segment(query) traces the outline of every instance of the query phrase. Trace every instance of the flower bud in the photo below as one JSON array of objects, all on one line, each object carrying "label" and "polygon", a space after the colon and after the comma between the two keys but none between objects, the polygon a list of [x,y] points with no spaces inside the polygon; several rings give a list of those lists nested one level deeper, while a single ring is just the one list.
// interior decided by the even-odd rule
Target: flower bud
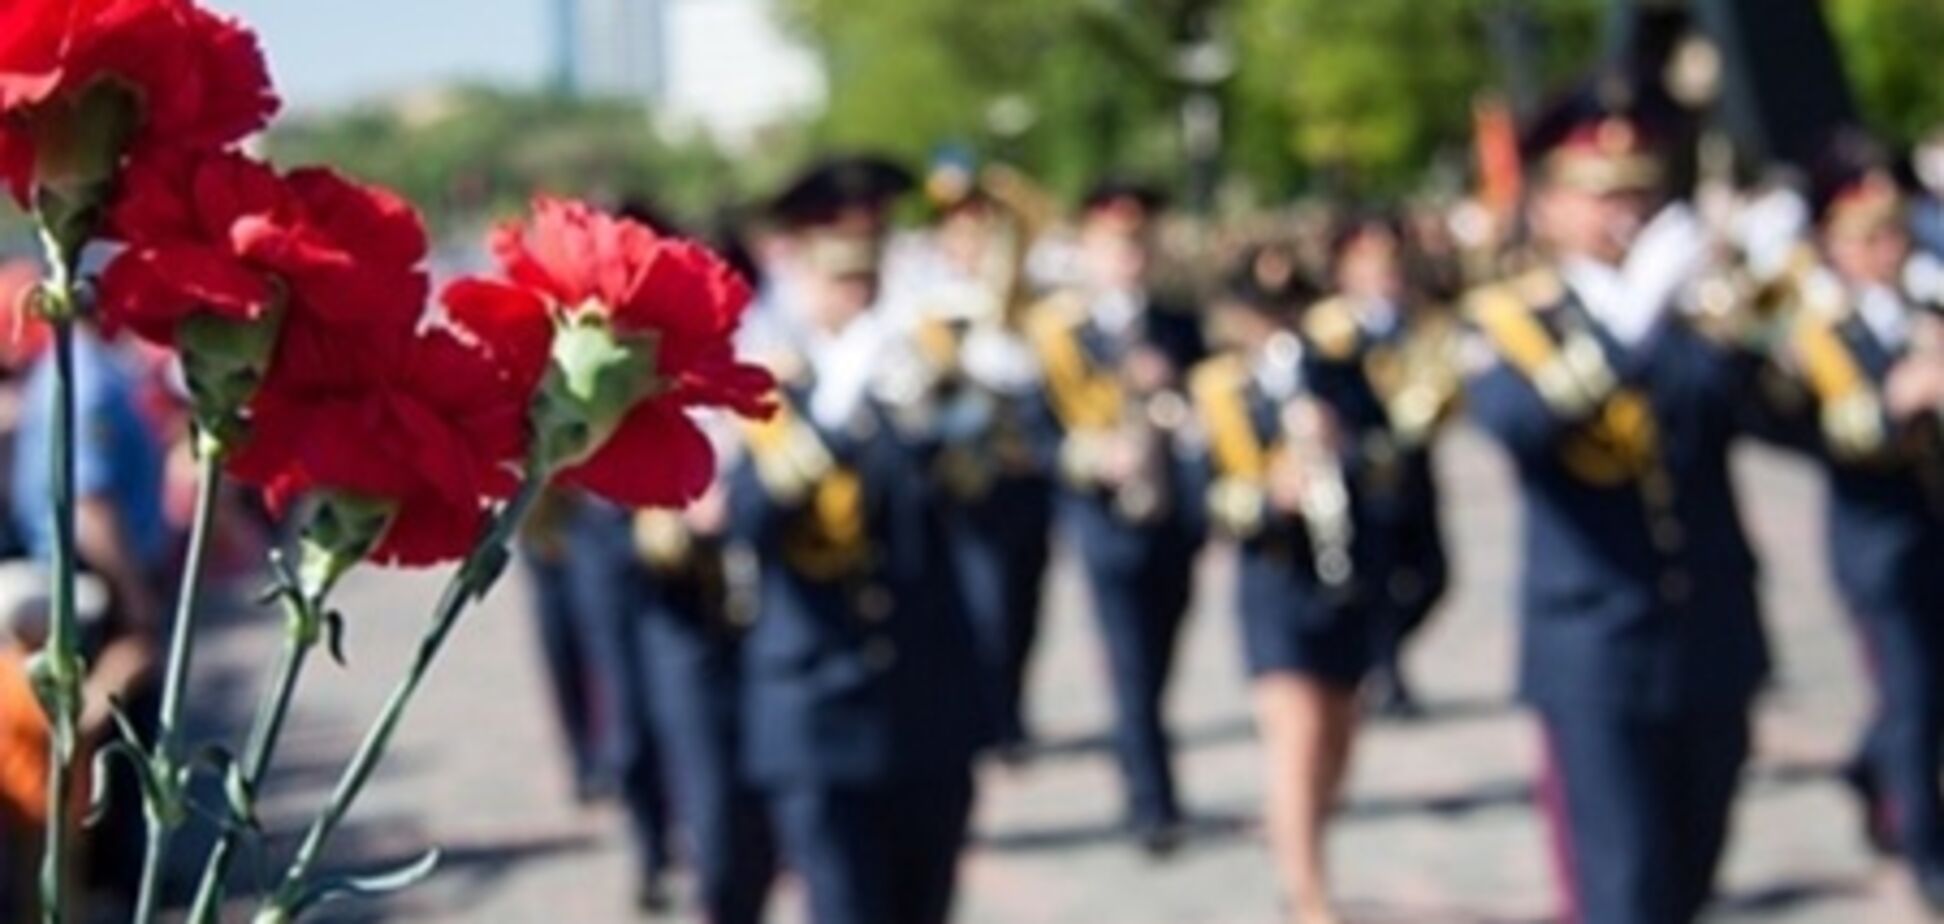
[{"label": "flower bud", "polygon": [[306,596],[322,598],[340,578],[373,550],[389,527],[397,504],[334,491],[322,493],[300,540],[299,579]]},{"label": "flower bud", "polygon": [[34,110],[29,118],[35,146],[35,211],[44,230],[67,254],[77,253],[94,231],[113,186],[128,141],[140,120],[140,104],[133,92],[116,81],[101,79],[73,97],[58,99]]},{"label": "flower bud", "polygon": [[550,363],[533,410],[535,431],[541,462],[551,471],[580,462],[599,449],[640,401],[655,394],[661,386],[656,367],[658,339],[655,334],[623,334],[613,330],[603,312],[583,309],[561,320],[552,343]]},{"label": "flower bud", "polygon": [[269,367],[281,324],[281,311],[274,308],[255,320],[242,321],[200,311],[178,324],[176,341],[191,401],[191,412],[199,432],[199,451],[210,450],[219,451],[241,437],[245,425],[241,413],[254,396]]}]

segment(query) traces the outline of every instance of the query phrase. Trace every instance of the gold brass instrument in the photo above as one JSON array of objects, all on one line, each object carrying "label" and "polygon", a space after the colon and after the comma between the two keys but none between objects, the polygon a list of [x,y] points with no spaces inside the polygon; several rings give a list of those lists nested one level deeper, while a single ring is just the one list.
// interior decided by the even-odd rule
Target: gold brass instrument
[{"label": "gold brass instrument", "polygon": [[1412,319],[1397,347],[1372,351],[1365,360],[1365,372],[1384,404],[1392,448],[1407,451],[1421,449],[1434,440],[1438,427],[1450,416],[1462,391],[1461,334],[1458,324],[1442,315]]},{"label": "gold brass instrument", "polygon": [[1001,164],[983,169],[978,183],[990,208],[984,241],[969,285],[953,287],[946,296],[924,306],[916,332],[917,350],[935,372],[928,398],[944,413],[945,446],[938,458],[938,475],[950,493],[966,501],[985,496],[999,472],[1017,469],[1029,460],[1024,434],[1006,431],[1005,397],[978,383],[964,368],[962,357],[968,339],[976,333],[997,332],[1002,336],[1021,336],[1031,299],[1025,268],[1031,246],[1058,215],[1053,198],[1024,175]]},{"label": "gold brass instrument", "polygon": [[760,576],[755,551],[745,543],[727,541],[720,537],[695,535],[678,511],[651,509],[638,512],[632,522],[634,546],[639,560],[658,578],[690,581],[700,585],[709,616],[732,628],[745,628],[755,620],[760,589]]},{"label": "gold brass instrument", "polygon": [[1174,436],[1189,419],[1189,407],[1181,395],[1172,389],[1147,387],[1124,374],[1121,378],[1125,396],[1117,435],[1121,445],[1135,454],[1135,462],[1127,478],[1117,486],[1113,496],[1114,509],[1122,519],[1132,524],[1149,524],[1165,516],[1173,508],[1173,458]]},{"label": "gold brass instrument", "polygon": [[1310,539],[1315,573],[1326,587],[1341,588],[1348,586],[1355,577],[1352,545],[1355,535],[1348,482],[1336,448],[1336,438],[1324,408],[1314,397],[1303,395],[1285,404],[1279,417],[1281,451],[1297,466],[1302,478],[1301,513]]},{"label": "gold brass instrument", "polygon": [[[1028,317],[1027,333],[1040,359],[1049,402],[1064,431],[1058,464],[1063,479],[1078,487],[1111,490],[1114,512],[1128,523],[1147,524],[1170,509],[1172,486],[1171,467],[1174,433],[1187,423],[1191,412],[1185,399],[1172,389],[1132,380],[1129,362],[1112,369],[1099,368],[1081,343],[1079,332],[1088,312],[1081,296],[1070,292],[1057,295],[1038,306]],[[1133,471],[1118,484],[1104,485],[1101,473],[1109,455],[1130,449],[1138,457]]]}]

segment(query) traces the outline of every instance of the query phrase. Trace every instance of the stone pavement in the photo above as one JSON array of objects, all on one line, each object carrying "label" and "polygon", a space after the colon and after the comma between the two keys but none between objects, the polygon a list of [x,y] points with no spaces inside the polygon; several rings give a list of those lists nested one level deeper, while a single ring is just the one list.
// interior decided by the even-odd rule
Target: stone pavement
[{"label": "stone pavement", "polygon": [[[1171,703],[1187,800],[1201,821],[1187,850],[1164,866],[1144,861],[1113,836],[1119,795],[1101,734],[1106,718],[1103,677],[1084,596],[1071,569],[1058,569],[1047,608],[1048,633],[1033,675],[1033,716],[1048,753],[1023,771],[986,770],[975,844],[966,863],[961,921],[971,924],[1232,924],[1276,921],[1277,891],[1254,821],[1260,781],[1220,554],[1212,555]],[[1473,434],[1459,433],[1446,455],[1449,532],[1458,570],[1453,598],[1410,656],[1433,717],[1417,723],[1376,725],[1361,743],[1348,805],[1331,842],[1349,920],[1358,924],[1539,924],[1555,918],[1542,829],[1532,804],[1533,732],[1508,701],[1517,520],[1505,464]],[[630,921],[628,861],[613,811],[575,809],[549,720],[523,587],[506,586],[462,629],[402,731],[395,754],[345,828],[335,859],[349,870],[408,860],[433,844],[446,850],[440,874],[397,900],[336,906],[322,920],[587,924]],[[1714,922],[1915,922],[1905,883],[1865,856],[1851,804],[1832,777],[1868,707],[1854,646],[1828,588],[1822,556],[1820,488],[1802,463],[1755,451],[1743,463],[1747,514],[1763,555],[1780,672],[1760,718],[1757,761],[1749,777]],[[272,828],[285,831],[319,802],[410,651],[437,587],[437,577],[377,574],[349,583],[341,601],[350,619],[348,671],[322,661],[311,672],[269,802]],[[276,641],[270,620],[241,620],[213,632],[198,678],[233,715],[206,717],[218,725],[245,715]],[[799,921],[789,887],[780,892],[777,921]]]}]

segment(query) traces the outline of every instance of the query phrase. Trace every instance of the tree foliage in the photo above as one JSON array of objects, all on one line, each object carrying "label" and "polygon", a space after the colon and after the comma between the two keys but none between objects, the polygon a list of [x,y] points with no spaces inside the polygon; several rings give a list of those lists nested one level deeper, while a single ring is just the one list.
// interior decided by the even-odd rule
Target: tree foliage
[{"label": "tree foliage", "polygon": [[[1235,56],[1236,72],[1222,89],[1227,115],[1224,155],[1230,179],[1269,197],[1318,178],[1357,191],[1384,191],[1415,183],[1441,153],[1461,151],[1469,135],[1472,99],[1483,89],[1506,91],[1516,78],[1527,96],[1544,96],[1590,66],[1603,51],[1602,27],[1619,0],[980,0],[785,0],[796,25],[828,57],[833,101],[819,126],[820,138],[833,144],[869,144],[919,158],[944,139],[1011,155],[1069,192],[1087,175],[1115,167],[1172,179],[1180,169],[1179,106],[1185,87],[1170,74],[1173,51],[1188,25],[1204,15]],[[1944,47],[1944,4],[1934,0],[1822,0],[1864,108],[1874,127],[1905,140],[1944,120],[1944,83],[1936,78],[1935,50]],[[1019,138],[1000,137],[988,118],[995,100],[1011,97],[1026,102],[1037,118]],[[1527,58],[1520,67],[1508,62],[1508,22],[1522,30]]]},{"label": "tree foliage", "polygon": [[[830,79],[830,106],[805,133],[784,131],[731,158],[701,140],[669,140],[635,102],[571,100],[544,94],[473,88],[403,98],[383,105],[287,118],[267,137],[268,152],[283,163],[328,162],[403,191],[446,227],[513,210],[536,189],[608,198],[645,194],[682,218],[699,218],[725,198],[771,190],[812,146],[878,148],[919,164],[941,144],[954,143],[1018,162],[1069,195],[1104,171],[1120,171],[1171,182],[1184,174],[1179,112],[1188,87],[1176,75],[1176,51],[1188,37],[1211,34],[1232,53],[1234,74],[1219,87],[1226,115],[1222,156],[1230,186],[1265,202],[1318,182],[1355,192],[1392,192],[1420,182],[1439,155],[1464,152],[1475,94],[1506,86],[1520,72],[1534,95],[1559,86],[1598,57],[1602,24],[1612,0],[780,0],[789,23],[824,56]],[[1870,125],[1900,143],[1944,124],[1944,82],[1937,79],[1936,50],[1944,47],[1944,3],[1937,0],[1822,0],[1848,72]],[[1503,18],[1516,12],[1526,31],[1526,66],[1508,64]]]},{"label": "tree foliage", "polygon": [[1893,141],[1905,144],[1944,125],[1944,71],[1939,70],[1940,51],[1944,51],[1944,4],[1934,0],[1825,0],[1824,7],[1864,115],[1871,126]]},{"label": "tree foliage", "polygon": [[608,200],[642,196],[679,215],[699,217],[734,189],[735,178],[726,159],[704,142],[669,142],[656,132],[646,112],[635,102],[573,100],[550,95],[470,88],[402,98],[388,104],[284,120],[265,139],[268,154],[281,164],[329,163],[359,177],[398,189],[445,227],[518,210],[535,191]]}]

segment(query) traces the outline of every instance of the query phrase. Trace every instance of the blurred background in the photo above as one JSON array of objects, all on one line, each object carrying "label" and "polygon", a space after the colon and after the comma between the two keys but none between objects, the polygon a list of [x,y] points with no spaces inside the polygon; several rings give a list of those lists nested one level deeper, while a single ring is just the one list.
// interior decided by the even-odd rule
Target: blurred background
[{"label": "blurred background", "polygon": [[[1944,127],[1944,1],[1911,0],[901,0],[206,0],[258,29],[287,108],[260,145],[279,164],[323,163],[401,191],[427,213],[446,269],[475,263],[482,230],[542,190],[614,203],[645,196],[683,227],[715,230],[756,209],[807,163],[830,151],[882,151],[917,169],[944,147],[1016,166],[1069,205],[1103,175],[1135,175],[1164,185],[1184,212],[1232,228],[1307,202],[1372,201],[1450,210],[1485,193],[1479,154],[1558,89],[1628,44],[1643,9],[1685,5],[1709,26],[1723,58],[1721,120],[1755,159],[1804,160],[1801,138],[1853,117],[1900,151]],[[1055,565],[1031,699],[1046,754],[1028,770],[989,773],[965,877],[963,920],[978,924],[1239,924],[1273,919],[1279,896],[1253,820],[1261,793],[1223,558],[1208,561],[1172,702],[1197,829],[1180,860],[1157,869],[1118,845],[1105,738],[1109,709],[1083,590],[1069,560]],[[1510,701],[1516,520],[1510,472],[1474,433],[1459,431],[1441,460],[1456,578],[1444,612],[1411,655],[1429,721],[1377,726],[1361,756],[1336,844],[1349,919],[1404,924],[1541,924],[1555,906],[1531,777],[1537,742]],[[333,921],[605,922],[633,919],[627,853],[613,806],[578,806],[548,707],[527,588],[508,585],[462,634],[337,853],[335,869],[371,869],[445,845],[443,871],[421,889],[323,914]],[[1714,921],[1895,922],[1920,920],[1906,885],[1867,852],[1837,775],[1871,706],[1858,653],[1825,577],[1819,474],[1805,462],[1756,450],[1740,460],[1778,649],[1779,680],[1760,717],[1758,750]],[[350,670],[313,670],[268,810],[271,851],[286,849],[409,651],[438,576],[371,574],[345,589]],[[212,735],[241,729],[277,632],[240,597],[202,650],[195,702],[219,704],[197,721]],[[0,208],[0,262],[32,252],[24,218]],[[786,893],[777,920],[795,921],[797,902]],[[254,547],[232,559],[247,576]]]},{"label": "blurred background", "polygon": [[[1069,197],[1105,171],[1167,179],[1204,206],[1239,212],[1307,191],[1386,194],[1461,189],[1468,171],[1476,99],[1486,92],[1527,110],[1613,43],[1626,3],[1597,0],[767,0],[340,0],[327,4],[266,0],[216,0],[259,27],[290,109],[266,141],[272,156],[290,162],[322,160],[403,190],[449,230],[516,207],[536,187],[574,193],[649,189],[681,218],[701,219],[721,203],[768,192],[817,149],[868,146],[919,162],[948,142],[1011,161]],[[1890,141],[1908,143],[1944,119],[1935,54],[1944,41],[1944,6],[1929,0],[1830,0],[1821,4],[1861,111]],[[1703,7],[1759,9],[1763,4],[1704,0]]]}]

